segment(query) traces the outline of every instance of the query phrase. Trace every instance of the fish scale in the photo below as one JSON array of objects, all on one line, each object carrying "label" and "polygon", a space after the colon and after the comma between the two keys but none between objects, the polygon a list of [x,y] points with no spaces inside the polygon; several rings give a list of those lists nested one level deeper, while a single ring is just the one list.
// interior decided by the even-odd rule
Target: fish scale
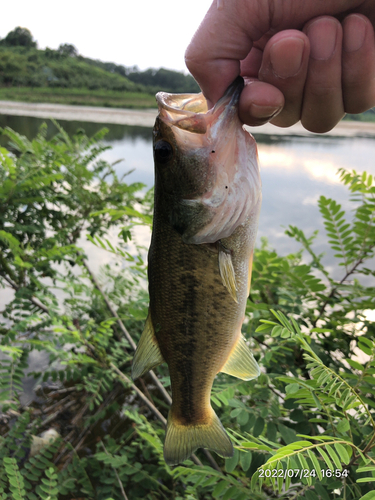
[{"label": "fish scale", "polygon": [[255,141],[242,127],[238,117],[238,101],[244,82],[239,77],[213,109],[208,111],[203,96],[158,94],[159,114],[154,129],[155,184],[154,223],[148,258],[148,271],[150,302],[148,318],[133,361],[132,375],[135,379],[164,361],[168,364],[171,379],[172,405],[169,413],[164,450],[166,463],[172,465],[185,461],[198,447],[207,447],[225,458],[233,455],[233,445],[209,402],[214,377],[221,371],[246,380],[251,380],[259,375],[259,368],[241,334],[250,283],[252,260],[261,202],[260,180]]}]

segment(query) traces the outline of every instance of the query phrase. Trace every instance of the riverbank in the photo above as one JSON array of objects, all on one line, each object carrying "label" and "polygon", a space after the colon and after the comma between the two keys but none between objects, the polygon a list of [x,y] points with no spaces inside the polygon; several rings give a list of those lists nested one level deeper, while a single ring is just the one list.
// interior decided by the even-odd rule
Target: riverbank
[{"label": "riverbank", "polygon": [[[73,121],[81,121],[97,123],[116,124],[147,127],[153,127],[157,113],[157,109],[125,109],[102,107],[65,105],[61,104],[43,103],[34,103],[11,101],[0,101],[0,114],[20,116],[28,116],[40,118]],[[341,121],[335,128],[323,135],[354,137],[352,136],[369,137],[375,137],[375,123],[371,122],[345,121]],[[285,128],[281,128],[268,124],[258,127],[247,127],[252,133],[272,135],[316,135],[305,130],[299,122],[291,127]]]},{"label": "riverbank", "polygon": [[26,87],[0,87],[0,101],[9,101],[17,103],[37,103],[83,106],[114,108],[141,109],[150,108],[157,108],[154,93],[148,93],[140,91],[119,91],[107,89],[100,89],[92,90],[76,88],[52,88],[38,87],[34,88]]},{"label": "riverbank", "polygon": [[157,110],[151,108],[143,110],[124,109],[103,107],[83,106],[77,106],[60,104],[44,103],[32,103],[12,101],[0,101],[0,114],[18,116],[29,116],[39,118],[73,121],[81,121],[97,123],[116,124],[137,126],[152,127],[155,121]]}]

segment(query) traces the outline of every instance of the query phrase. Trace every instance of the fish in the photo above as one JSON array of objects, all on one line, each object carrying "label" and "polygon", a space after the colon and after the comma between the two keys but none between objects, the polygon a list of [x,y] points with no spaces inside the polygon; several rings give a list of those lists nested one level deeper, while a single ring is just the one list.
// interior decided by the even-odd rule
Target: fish
[{"label": "fish", "polygon": [[250,133],[244,129],[238,115],[238,103],[245,81],[239,76],[228,88],[216,105],[209,110],[203,94],[172,94],[160,92],[156,95],[159,111],[153,131],[153,143],[155,170],[154,212],[152,236],[148,256],[149,308],[147,320],[133,359],[132,374],[133,381],[165,361],[169,366],[172,393],[172,404],[168,415],[163,457],[168,465],[175,465],[184,461],[199,448],[208,448],[226,459],[234,455],[232,442],[211,405],[210,398],[214,378],[220,371],[244,380],[251,380],[259,376],[260,369],[241,332],[250,285],[253,253],[257,231],[262,195],[256,142]]}]

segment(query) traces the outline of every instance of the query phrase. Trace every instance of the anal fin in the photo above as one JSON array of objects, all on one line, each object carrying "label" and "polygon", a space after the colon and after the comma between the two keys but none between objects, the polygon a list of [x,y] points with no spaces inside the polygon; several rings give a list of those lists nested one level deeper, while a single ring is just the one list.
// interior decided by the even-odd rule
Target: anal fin
[{"label": "anal fin", "polygon": [[144,329],[139,342],[133,359],[132,370],[132,379],[135,380],[143,375],[153,368],[164,362],[164,359],[160,351],[154,330],[151,318],[151,313],[149,312]]},{"label": "anal fin", "polygon": [[258,365],[244,339],[242,335],[240,335],[239,339],[226,363],[220,371],[241,379],[244,380],[251,380],[258,377],[260,374],[260,370]]},{"label": "anal fin", "polygon": [[220,275],[222,279],[224,285],[228,290],[231,296],[236,303],[238,303],[237,294],[237,289],[235,276],[235,272],[233,266],[231,254],[225,249],[221,243],[219,245],[219,257],[218,255],[219,263],[219,267]]}]

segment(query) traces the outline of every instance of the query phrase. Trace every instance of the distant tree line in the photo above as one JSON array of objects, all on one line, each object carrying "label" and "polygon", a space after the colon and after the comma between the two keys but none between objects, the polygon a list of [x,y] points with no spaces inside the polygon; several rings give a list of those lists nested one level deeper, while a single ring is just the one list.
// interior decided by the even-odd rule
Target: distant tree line
[{"label": "distant tree line", "polygon": [[135,83],[140,84],[148,88],[153,92],[157,91],[161,89],[168,92],[199,92],[200,90],[198,85],[194,79],[190,74],[186,75],[184,73],[163,68],[156,69],[152,68],[142,71],[136,66],[127,67],[110,62],[104,62],[87,58],[83,58],[84,61],[102,68],[108,72],[118,74]]},{"label": "distant tree line", "polygon": [[137,66],[127,67],[113,63],[90,59],[82,56],[74,45],[66,43],[60,44],[57,50],[48,48],[40,51],[31,33],[27,28],[17,27],[0,40],[0,86],[7,87],[17,86],[38,87],[85,88],[92,90],[101,89],[123,91],[145,91],[151,93],[161,90],[172,92],[198,92],[199,88],[192,76],[163,68],[140,71]]},{"label": "distant tree line", "polygon": [[164,68],[156,69],[151,68],[144,71],[134,70],[131,68],[126,75],[129,80],[135,83],[138,83],[147,86],[155,86],[161,89],[171,92],[199,92],[200,90],[198,85],[191,75],[185,75],[182,73],[170,70]]}]

